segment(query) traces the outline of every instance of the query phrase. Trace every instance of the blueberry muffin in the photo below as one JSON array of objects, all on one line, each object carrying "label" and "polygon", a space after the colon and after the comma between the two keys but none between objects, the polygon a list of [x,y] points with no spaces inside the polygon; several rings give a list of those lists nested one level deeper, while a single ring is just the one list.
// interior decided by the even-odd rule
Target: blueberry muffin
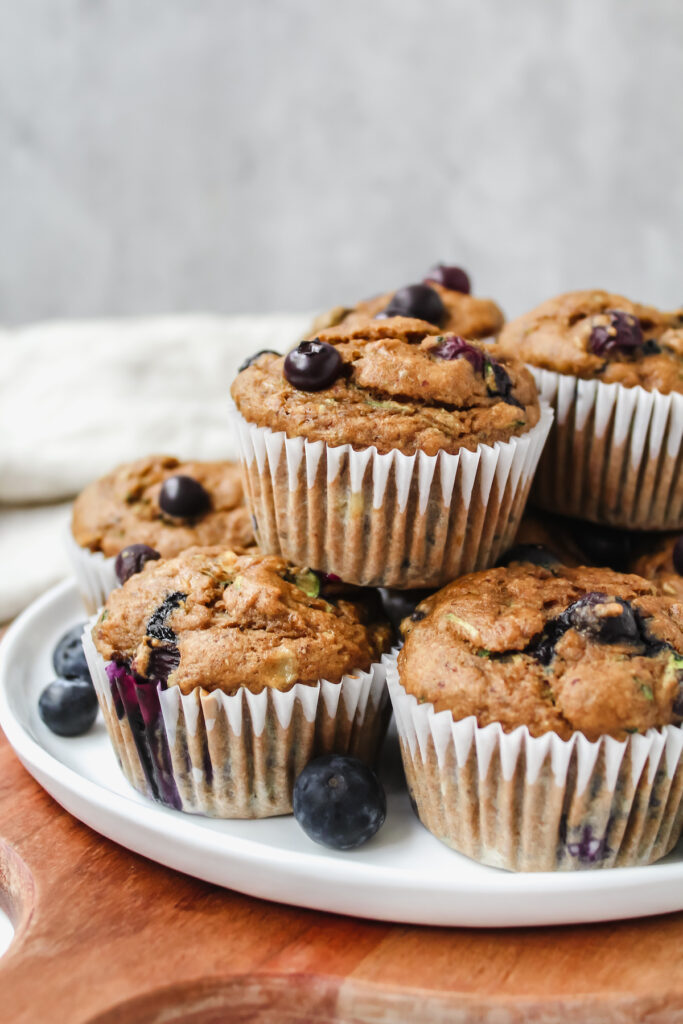
[{"label": "blueberry muffin", "polygon": [[283,357],[261,353],[242,370],[232,386],[249,502],[260,547],[357,584],[406,588],[436,586],[468,569],[489,565],[511,540],[548,427],[548,411],[542,416],[532,376],[517,361],[498,361],[485,345],[442,333],[420,320],[395,317],[329,328]]},{"label": "blueberry muffin", "polygon": [[238,553],[216,546],[191,548],[174,558],[150,563],[114,592],[83,641],[111,739],[127,778],[140,791],[175,808],[222,817],[258,817],[290,812],[294,779],[312,756],[326,752],[348,753],[372,761],[385,730],[387,706],[383,670],[378,662],[391,643],[391,629],[374,594],[332,583],[276,557]]},{"label": "blueberry muffin", "polygon": [[[119,467],[87,486],[74,503],[68,549],[86,605],[91,612],[101,605],[112,588],[127,575],[132,565],[148,558],[172,557],[193,545],[223,544],[232,548],[246,548],[254,544],[253,528],[245,503],[239,465],[231,462],[182,462],[172,456],[152,455]],[[118,572],[115,559],[120,554]]]},{"label": "blueberry muffin", "polygon": [[683,529],[683,484],[681,480],[681,438],[683,434],[683,310],[663,312],[604,291],[581,291],[559,296],[505,325],[499,336],[496,349],[502,354],[521,359],[532,368],[542,395],[554,404],[557,417],[539,469],[533,500],[548,510],[632,529]]},{"label": "blueberry muffin", "polygon": [[494,301],[473,296],[468,275],[460,267],[437,264],[427,274],[422,283],[409,285],[358,303],[353,307],[337,306],[317,318],[313,325],[311,334],[313,338],[322,330],[341,324],[351,326],[376,318],[402,317],[422,320],[435,326],[445,333],[453,333],[471,339],[491,338],[498,333],[504,322],[503,313]]},{"label": "blueberry muffin", "polygon": [[406,640],[388,676],[408,781],[423,823],[446,843],[482,862],[518,870],[558,870],[646,863],[665,855],[676,843],[683,823],[683,730],[683,606],[642,578],[597,568],[517,564],[462,577],[421,603],[402,627]]},{"label": "blueberry muffin", "polygon": [[645,538],[640,542],[632,562],[632,570],[654,584],[665,594],[675,598],[679,601],[683,601],[683,535],[678,533],[655,535]]}]

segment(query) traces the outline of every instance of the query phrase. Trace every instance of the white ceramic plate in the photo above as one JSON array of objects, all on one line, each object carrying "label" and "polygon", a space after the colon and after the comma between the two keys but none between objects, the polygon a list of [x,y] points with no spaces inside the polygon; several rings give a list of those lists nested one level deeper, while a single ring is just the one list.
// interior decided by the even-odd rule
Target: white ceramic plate
[{"label": "white ceramic plate", "polygon": [[40,691],[53,677],[51,651],[64,630],[86,618],[73,583],[65,582],[46,593],[15,622],[0,648],[0,724],[23,764],[61,805],[95,830],[137,853],[196,877],[255,896],[316,909],[385,920],[435,925],[512,926],[584,922],[659,914],[683,909],[683,848],[652,866],[567,873],[513,874],[479,865],[449,850],[422,827],[412,813],[402,780],[396,738],[390,734],[381,766],[389,801],[386,825],[370,843],[356,851],[343,853],[316,846],[303,834],[292,817],[250,821],[216,821],[166,809],[138,795],[120,774],[101,719],[87,736],[66,740],[53,735],[38,718],[37,702]]}]

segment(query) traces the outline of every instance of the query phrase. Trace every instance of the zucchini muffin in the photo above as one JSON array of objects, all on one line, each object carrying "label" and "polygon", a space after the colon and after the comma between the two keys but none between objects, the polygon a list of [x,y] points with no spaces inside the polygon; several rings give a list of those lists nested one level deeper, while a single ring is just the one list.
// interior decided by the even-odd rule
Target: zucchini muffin
[{"label": "zucchini muffin", "polygon": [[604,569],[518,564],[462,577],[420,604],[402,628],[406,639],[395,666],[389,666],[389,686],[397,719],[407,779],[423,823],[444,842],[484,863],[516,870],[558,870],[648,863],[665,855],[676,844],[683,822],[683,606],[640,577]]},{"label": "zucchini muffin", "polygon": [[505,325],[498,338],[497,349],[501,354],[521,359],[531,367],[542,395],[556,407],[555,423],[539,469],[533,500],[548,510],[632,529],[679,529],[683,527],[683,495],[681,441],[683,434],[683,310],[664,312],[603,290],[573,292],[557,297]]},{"label": "zucchini muffin", "polygon": [[532,376],[518,361],[498,361],[485,345],[443,333],[419,320],[396,317],[329,328],[283,357],[261,353],[242,370],[231,387],[246,477],[247,497],[260,547],[357,584],[407,588],[436,586],[468,569],[489,565],[511,541],[523,507],[538,456],[548,430],[550,412],[541,412]]},{"label": "zucchini muffin", "polygon": [[87,609],[93,613],[117,584],[116,556],[127,551],[141,558],[173,557],[193,545],[221,544],[233,548],[246,548],[254,544],[253,528],[245,503],[239,465],[231,462],[183,462],[168,455],[151,455],[123,465],[87,486],[74,502],[68,550]]},{"label": "zucchini muffin", "polygon": [[351,327],[369,319],[399,316],[421,320],[434,325],[444,332],[453,333],[472,339],[492,338],[504,324],[504,314],[493,300],[473,297],[468,275],[459,267],[436,264],[421,283],[411,285],[359,302],[353,307],[337,306],[317,318],[312,327],[312,337],[317,336],[320,331],[341,324]]},{"label": "zucchini muffin", "polygon": [[84,645],[111,739],[126,777],[137,790],[178,809],[221,817],[260,817],[290,812],[293,782],[309,759],[325,752],[348,753],[372,762],[383,736],[388,708],[380,657],[391,645],[391,627],[382,614],[376,595],[325,581],[307,569],[294,566],[277,557],[235,553],[217,546],[190,548],[175,558],[149,563],[112,594],[91,631],[86,629]]}]

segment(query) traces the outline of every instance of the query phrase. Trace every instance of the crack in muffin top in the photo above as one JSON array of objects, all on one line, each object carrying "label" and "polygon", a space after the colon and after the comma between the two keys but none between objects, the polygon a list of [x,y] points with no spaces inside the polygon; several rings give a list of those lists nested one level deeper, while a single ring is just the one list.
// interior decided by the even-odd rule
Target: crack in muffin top
[{"label": "crack in muffin top", "polygon": [[473,714],[481,727],[498,721],[506,732],[525,725],[535,737],[552,730],[566,739],[579,730],[592,741],[607,733],[623,740],[629,733],[683,721],[683,604],[658,593],[655,587],[639,577],[603,569],[514,565],[463,576],[421,603],[402,627],[407,638],[398,659],[401,684],[421,702],[432,702],[435,711],[449,710],[457,721]]},{"label": "crack in muffin top", "polygon": [[653,307],[635,303],[622,296],[599,290],[587,290],[564,294],[545,302],[529,312],[507,323],[499,335],[496,348],[502,354],[520,359],[534,366],[587,379],[597,378],[607,383],[619,383],[628,387],[639,385],[648,390],[683,393],[683,310],[663,312]]},{"label": "crack in muffin top", "polygon": [[408,455],[420,451],[432,455],[441,450],[453,453],[464,447],[474,451],[477,445],[505,441],[532,428],[539,420],[538,396],[532,376],[517,360],[498,361],[492,347],[448,335],[423,321],[394,317],[351,326],[343,324],[320,332],[316,340],[332,345],[341,358],[340,373],[331,385],[314,393],[291,386],[283,373],[285,358],[264,354],[239,374],[230,391],[241,414],[250,422],[295,436],[324,441],[333,446],[350,443],[355,449],[374,445],[383,454],[395,448]]},{"label": "crack in muffin top", "polygon": [[198,687],[233,694],[242,685],[257,693],[267,687],[286,691],[297,683],[312,685],[322,678],[337,682],[348,672],[368,669],[391,644],[391,627],[382,614],[376,593],[339,584],[325,584],[318,575],[305,568],[297,568],[279,557],[236,553],[217,546],[190,548],[174,559],[147,563],[144,569],[111,594],[92,632],[94,644],[104,659],[128,667],[140,681],[152,680],[179,687],[184,694]]},{"label": "crack in muffin top", "polygon": [[[75,500],[72,516],[72,534],[80,546],[109,557],[117,554],[129,545],[143,543],[155,549],[163,557],[170,557],[193,545],[221,543],[231,547],[245,548],[254,544],[253,527],[245,504],[239,465],[231,462],[182,462],[172,456],[151,455],[117,467],[110,473],[88,485]],[[188,476],[202,485],[208,495],[210,506],[204,514],[189,520],[167,515],[159,505],[160,491],[165,480],[178,475]]]}]

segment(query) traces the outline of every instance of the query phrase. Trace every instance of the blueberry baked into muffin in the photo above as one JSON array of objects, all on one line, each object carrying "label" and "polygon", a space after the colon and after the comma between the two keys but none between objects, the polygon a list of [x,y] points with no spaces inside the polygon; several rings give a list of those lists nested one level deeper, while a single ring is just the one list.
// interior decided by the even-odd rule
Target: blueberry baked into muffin
[{"label": "blueberry baked into muffin", "polygon": [[408,782],[423,823],[441,840],[483,863],[515,870],[558,870],[648,863],[663,856],[675,845],[683,824],[683,606],[641,578],[604,569],[516,564],[462,577],[421,603],[402,627],[406,641],[388,675]]},{"label": "blueberry baked into muffin", "polygon": [[317,318],[312,327],[312,336],[317,336],[320,331],[341,324],[351,327],[368,319],[398,317],[417,319],[432,324],[444,332],[457,334],[470,339],[490,338],[499,332],[504,322],[503,313],[494,301],[472,296],[469,276],[460,267],[436,264],[427,274],[422,282],[405,286],[393,291],[359,302],[353,307],[335,307]]},{"label": "blueberry baked into muffin", "polygon": [[683,310],[663,312],[602,290],[573,292],[557,297],[505,325],[497,340],[499,353],[525,361],[533,370],[542,397],[553,403],[557,416],[539,468],[533,500],[548,510],[632,529],[683,529],[683,478],[681,474],[681,440],[683,436]]},{"label": "blueberry baked into muffin", "polygon": [[262,353],[242,369],[231,388],[246,475],[247,494],[260,547],[357,584],[408,588],[437,586],[463,571],[490,564],[511,541],[549,424],[549,411],[541,412],[532,375],[516,360],[498,360],[482,343],[467,341],[416,319],[394,317],[329,328],[283,357]]},{"label": "blueberry baked into muffin", "polygon": [[269,555],[241,554],[217,546],[188,549],[175,558],[151,562],[112,593],[90,632],[86,629],[84,645],[109,734],[126,777],[136,789],[175,808],[220,817],[260,817],[290,812],[293,781],[306,763],[319,753],[348,753],[372,762],[384,733],[388,710],[381,655],[391,644],[391,629],[373,592],[360,592]]},{"label": "blueberry baked into muffin", "polygon": [[149,559],[173,557],[192,545],[222,544],[232,548],[246,548],[254,544],[253,527],[245,504],[239,465],[231,462],[182,462],[172,456],[152,455],[118,467],[86,487],[75,500],[68,549],[86,605],[91,613],[101,605],[112,588]]}]

